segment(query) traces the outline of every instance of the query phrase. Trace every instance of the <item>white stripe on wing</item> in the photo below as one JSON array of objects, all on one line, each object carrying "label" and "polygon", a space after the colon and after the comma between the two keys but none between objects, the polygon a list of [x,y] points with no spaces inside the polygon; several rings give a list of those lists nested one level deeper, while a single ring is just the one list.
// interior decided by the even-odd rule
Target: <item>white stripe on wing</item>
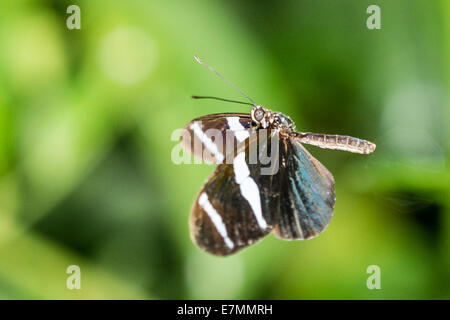
[{"label": "white stripe on wing", "polygon": [[237,117],[227,117],[228,127],[229,125],[230,130],[232,130],[236,138],[239,142],[243,142],[245,140],[249,137],[249,131],[241,124],[239,120],[241,118]]},{"label": "white stripe on wing", "polygon": [[234,244],[228,236],[227,232],[226,227],[221,217],[214,208],[208,199],[207,193],[203,192],[200,196],[198,200],[198,204],[204,209],[210,218],[215,227],[218,232],[222,237],[223,238],[225,243],[230,249],[234,249]]},{"label": "white stripe on wing", "polygon": [[235,181],[239,184],[242,196],[247,200],[256,218],[258,224],[262,230],[267,229],[267,223],[262,214],[261,202],[260,197],[259,189],[257,185],[254,180],[250,177],[250,173],[249,169],[245,160],[245,152],[240,152],[234,159],[233,163],[235,176]]},{"label": "white stripe on wing", "polygon": [[193,122],[190,126],[190,129],[192,129],[194,133],[206,148],[215,156],[217,164],[218,163],[222,163],[224,159],[224,155],[220,152],[217,146],[208,135],[205,134],[197,122]]}]

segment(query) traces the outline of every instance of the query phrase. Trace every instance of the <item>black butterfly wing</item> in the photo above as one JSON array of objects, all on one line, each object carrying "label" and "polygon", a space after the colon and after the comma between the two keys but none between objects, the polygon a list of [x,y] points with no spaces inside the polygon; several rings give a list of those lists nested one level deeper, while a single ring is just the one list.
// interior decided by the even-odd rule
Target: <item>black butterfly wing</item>
[{"label": "black butterfly wing", "polygon": [[274,213],[274,233],[277,237],[288,240],[295,239],[309,239],[319,234],[325,229],[333,215],[335,201],[334,182],[332,174],[317,160],[297,141],[291,138],[282,138],[280,141],[280,158],[282,163],[279,174],[280,182],[280,192],[279,207]]},{"label": "black butterfly wing", "polygon": [[[309,239],[317,235],[325,229],[333,215],[335,199],[334,180],[330,172],[303,147],[299,142],[272,132],[265,138],[255,134],[260,130],[254,130],[245,144],[236,150],[232,164],[223,164],[218,166],[201,191],[194,204],[191,216],[191,237],[202,249],[217,255],[229,255],[254,243],[272,231],[280,238],[287,240],[298,239]],[[258,161],[254,162],[250,158],[250,152],[258,144]],[[269,156],[272,161],[269,166],[264,166],[260,160],[263,153]],[[272,148],[273,144],[279,148]]]},{"label": "black butterfly wing", "polygon": [[234,154],[233,164],[220,164],[202,189],[194,204],[190,218],[191,236],[194,242],[204,250],[217,255],[228,255],[254,243],[272,231],[272,207],[275,203],[272,198],[277,196],[279,192],[273,192],[273,188],[277,189],[280,187],[272,182],[274,175],[260,175],[261,163],[250,164],[249,152],[257,144],[261,144],[257,134],[258,130],[254,130],[246,144],[237,150]]},{"label": "black butterfly wing", "polygon": [[249,132],[251,125],[251,119],[250,114],[240,113],[221,113],[219,114],[211,114],[194,119],[184,127],[184,132],[182,136],[182,145],[184,149],[188,151],[196,157],[207,163],[215,163],[219,164],[225,162],[230,163],[233,159],[227,161],[227,150],[236,150],[249,136]]}]

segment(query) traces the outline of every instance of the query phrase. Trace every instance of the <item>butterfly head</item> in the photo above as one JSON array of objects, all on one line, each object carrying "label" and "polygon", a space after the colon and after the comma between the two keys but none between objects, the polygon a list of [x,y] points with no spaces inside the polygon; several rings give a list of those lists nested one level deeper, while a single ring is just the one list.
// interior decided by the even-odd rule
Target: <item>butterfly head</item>
[{"label": "butterfly head", "polygon": [[269,126],[282,131],[287,131],[289,132],[295,130],[295,125],[291,119],[287,116],[283,114],[278,112],[274,112],[270,111],[259,105],[257,105],[252,108],[251,115],[252,120],[259,126],[263,128],[268,128]]}]

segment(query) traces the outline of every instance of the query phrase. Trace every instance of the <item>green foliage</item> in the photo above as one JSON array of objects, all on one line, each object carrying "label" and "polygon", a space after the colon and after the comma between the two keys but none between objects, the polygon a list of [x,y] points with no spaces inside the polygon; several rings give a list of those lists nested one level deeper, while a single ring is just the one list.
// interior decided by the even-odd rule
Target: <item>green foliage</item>
[{"label": "green foliage", "polygon": [[[1,1],[0,12],[0,299],[145,299],[149,298],[380,299],[450,299],[450,128],[450,1],[376,1],[381,8],[381,30],[368,30],[365,23],[369,1],[352,0],[340,1],[119,1],[91,0],[77,2],[81,9],[82,30],[68,30],[66,25],[68,1]],[[212,65],[257,102],[291,116],[301,131],[347,134],[374,141],[378,147],[373,155],[365,156],[307,148],[335,175],[337,199],[335,214],[328,229],[318,238],[302,242],[283,242],[272,236],[237,255],[221,259],[204,253],[190,242],[187,220],[192,202],[213,167],[178,165],[171,163],[171,133],[195,117],[208,113],[249,110],[242,106],[213,101],[194,101],[189,98],[192,93],[241,99],[233,90],[193,61],[194,53]],[[76,264],[81,268],[82,290],[66,289],[66,267]],[[381,266],[381,290],[368,290],[366,284],[368,265]]]}]

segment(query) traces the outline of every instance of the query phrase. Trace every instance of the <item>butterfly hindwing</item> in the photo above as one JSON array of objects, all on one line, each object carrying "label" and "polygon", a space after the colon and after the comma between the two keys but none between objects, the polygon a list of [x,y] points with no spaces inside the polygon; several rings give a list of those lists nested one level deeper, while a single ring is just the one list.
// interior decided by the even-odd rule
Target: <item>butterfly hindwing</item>
[{"label": "butterfly hindwing", "polygon": [[284,165],[280,169],[280,208],[276,212],[274,232],[277,237],[284,239],[309,239],[317,235],[323,231],[328,224],[333,215],[333,211],[335,202],[334,181],[332,174],[317,160],[296,140],[289,138],[284,138],[280,143],[280,158]]}]

